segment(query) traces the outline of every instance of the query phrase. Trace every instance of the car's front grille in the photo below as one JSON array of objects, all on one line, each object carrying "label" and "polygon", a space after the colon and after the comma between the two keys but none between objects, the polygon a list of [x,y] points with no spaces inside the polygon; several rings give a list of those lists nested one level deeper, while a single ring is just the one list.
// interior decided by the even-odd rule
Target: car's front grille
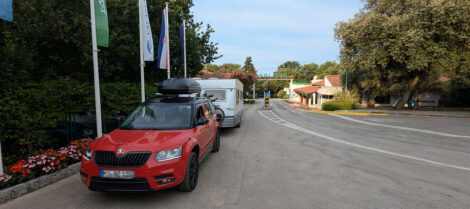
[{"label": "car's front grille", "polygon": [[151,191],[151,189],[146,179],[145,178],[125,179],[110,179],[98,177],[92,177],[90,187],[91,190],[96,191],[103,191],[126,192],[140,192]]},{"label": "car's front grille", "polygon": [[140,167],[146,163],[149,158],[151,154],[151,152],[129,152],[122,156],[116,156],[114,152],[108,151],[96,151],[95,153],[94,160],[95,164],[100,167]]}]

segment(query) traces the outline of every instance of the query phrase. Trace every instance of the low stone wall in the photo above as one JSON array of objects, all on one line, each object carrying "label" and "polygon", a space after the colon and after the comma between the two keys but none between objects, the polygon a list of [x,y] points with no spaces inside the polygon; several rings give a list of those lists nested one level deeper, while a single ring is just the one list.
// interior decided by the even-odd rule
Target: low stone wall
[{"label": "low stone wall", "polygon": [[0,191],[0,205],[10,200],[15,199],[22,196],[26,194],[34,191],[68,177],[74,174],[79,171],[80,167],[80,162],[75,164],[71,165],[66,168],[56,172],[36,178],[26,182],[4,189]]}]

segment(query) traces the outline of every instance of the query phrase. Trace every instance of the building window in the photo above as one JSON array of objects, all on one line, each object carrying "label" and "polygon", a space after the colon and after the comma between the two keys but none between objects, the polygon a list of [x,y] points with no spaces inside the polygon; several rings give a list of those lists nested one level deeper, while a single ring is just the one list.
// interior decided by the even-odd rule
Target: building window
[{"label": "building window", "polygon": [[211,96],[212,95],[211,99],[216,99],[216,101],[224,101],[226,98],[226,90],[206,90],[205,93],[207,93],[208,96]]}]

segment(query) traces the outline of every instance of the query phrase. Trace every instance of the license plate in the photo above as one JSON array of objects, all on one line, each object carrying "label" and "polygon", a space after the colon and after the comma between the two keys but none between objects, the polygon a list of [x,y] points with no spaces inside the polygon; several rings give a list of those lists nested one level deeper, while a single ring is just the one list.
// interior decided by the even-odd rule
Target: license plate
[{"label": "license plate", "polygon": [[133,179],[135,176],[135,171],[131,170],[100,170],[100,177],[107,178],[124,179]]}]

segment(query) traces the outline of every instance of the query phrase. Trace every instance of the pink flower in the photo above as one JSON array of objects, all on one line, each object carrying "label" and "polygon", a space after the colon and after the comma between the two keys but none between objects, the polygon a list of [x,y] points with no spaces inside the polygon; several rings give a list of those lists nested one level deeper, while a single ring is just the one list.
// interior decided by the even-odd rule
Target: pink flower
[{"label": "pink flower", "polygon": [[43,167],[42,170],[45,171],[46,171],[46,167]]}]

